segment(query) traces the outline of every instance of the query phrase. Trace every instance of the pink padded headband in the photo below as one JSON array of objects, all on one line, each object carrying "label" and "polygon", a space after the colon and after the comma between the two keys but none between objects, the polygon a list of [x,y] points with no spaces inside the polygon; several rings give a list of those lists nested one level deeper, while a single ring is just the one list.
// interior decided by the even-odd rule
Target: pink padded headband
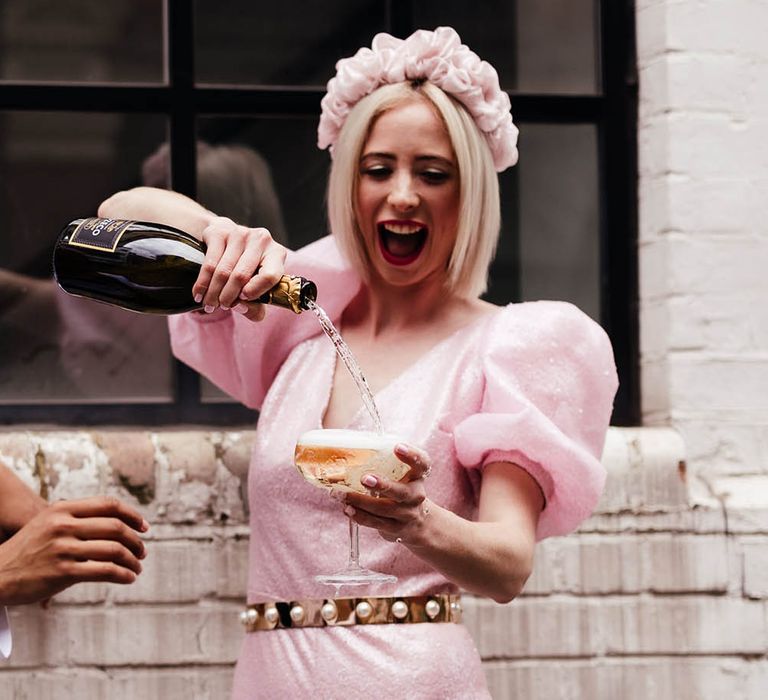
[{"label": "pink padded headband", "polygon": [[439,27],[433,31],[419,30],[403,41],[386,33],[379,33],[374,37],[371,48],[361,48],[354,56],[339,60],[336,65],[337,73],[327,84],[327,93],[321,103],[321,114],[318,130],[318,146],[322,149],[330,147],[331,153],[348,114],[358,101],[382,85],[421,79],[428,80],[461,102],[467,109],[484,135],[491,151],[495,168],[499,172],[515,164],[518,158],[517,143],[518,130],[512,120],[509,97],[501,88],[496,70],[464,45],[456,31],[449,27]]}]

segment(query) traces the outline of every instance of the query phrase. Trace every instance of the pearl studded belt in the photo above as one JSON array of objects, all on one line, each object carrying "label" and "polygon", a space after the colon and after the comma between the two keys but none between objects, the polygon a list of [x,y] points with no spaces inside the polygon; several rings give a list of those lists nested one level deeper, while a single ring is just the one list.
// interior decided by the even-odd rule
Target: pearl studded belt
[{"label": "pearl studded belt", "polygon": [[310,627],[347,626],[362,624],[369,624],[439,622],[461,622],[462,609],[459,595],[439,594],[423,596],[373,597],[300,600],[285,602],[268,602],[252,604],[240,613],[240,621],[248,632],[287,628]]}]

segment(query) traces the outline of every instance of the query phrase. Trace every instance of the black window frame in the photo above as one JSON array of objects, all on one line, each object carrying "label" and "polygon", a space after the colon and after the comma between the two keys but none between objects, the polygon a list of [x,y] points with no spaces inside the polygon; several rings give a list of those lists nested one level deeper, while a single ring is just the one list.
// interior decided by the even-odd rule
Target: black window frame
[{"label": "black window frame", "polygon": [[[637,425],[640,420],[639,373],[639,317],[637,267],[637,84],[635,46],[635,2],[631,0],[603,0],[598,3],[599,68],[601,89],[594,95],[554,95],[510,93],[516,123],[587,124],[597,126],[600,206],[600,321],[612,340],[620,381],[612,425]],[[198,118],[213,114],[317,116],[323,90],[296,87],[240,87],[195,85],[194,75],[194,3],[184,0],[166,0],[167,83],[153,86],[0,83],[0,110],[72,111],[75,104],[78,111],[160,114],[168,117],[173,190],[195,197],[196,184],[196,131]],[[252,424],[257,413],[237,404],[200,401],[200,376],[181,362],[175,361],[175,395],[171,403],[0,405],[0,423],[7,425],[52,424],[61,426],[202,424],[235,426]],[[405,37],[413,31],[411,0],[387,0],[389,32]]]}]

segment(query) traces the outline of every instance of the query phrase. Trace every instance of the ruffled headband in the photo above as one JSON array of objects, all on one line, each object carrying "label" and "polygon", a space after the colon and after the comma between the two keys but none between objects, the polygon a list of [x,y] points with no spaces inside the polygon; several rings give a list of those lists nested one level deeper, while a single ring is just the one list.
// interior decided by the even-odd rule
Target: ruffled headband
[{"label": "ruffled headband", "polygon": [[327,84],[327,92],[321,103],[321,114],[318,130],[318,148],[330,148],[332,154],[337,138],[350,111],[358,101],[382,85],[422,79],[429,81],[461,102],[467,109],[484,135],[491,151],[495,168],[499,172],[515,164],[518,158],[517,143],[518,130],[512,121],[510,98],[501,88],[496,70],[462,43],[456,31],[449,27],[439,27],[433,31],[419,30],[403,40],[381,32],[374,37],[371,48],[361,48],[354,56],[339,60],[336,65],[337,73]]}]

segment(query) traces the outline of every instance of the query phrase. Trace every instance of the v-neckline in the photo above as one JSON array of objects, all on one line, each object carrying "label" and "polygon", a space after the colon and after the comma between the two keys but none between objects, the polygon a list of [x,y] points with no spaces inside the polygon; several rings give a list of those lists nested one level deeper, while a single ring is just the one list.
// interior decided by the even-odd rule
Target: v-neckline
[{"label": "v-neckline", "polygon": [[[372,394],[378,408],[381,404],[379,397],[386,392],[423,363],[430,356],[462,334],[469,334],[502,313],[505,307],[500,307],[468,323],[452,332],[444,338],[433,345],[400,372],[393,377],[377,391]],[[325,429],[324,420],[329,406],[338,358],[335,347],[321,330],[320,339],[327,344],[325,360],[329,360],[330,368],[326,377],[326,388],[318,422],[318,428]],[[359,419],[360,413],[366,411],[365,406],[360,398],[360,405],[341,429],[351,429]]]}]

